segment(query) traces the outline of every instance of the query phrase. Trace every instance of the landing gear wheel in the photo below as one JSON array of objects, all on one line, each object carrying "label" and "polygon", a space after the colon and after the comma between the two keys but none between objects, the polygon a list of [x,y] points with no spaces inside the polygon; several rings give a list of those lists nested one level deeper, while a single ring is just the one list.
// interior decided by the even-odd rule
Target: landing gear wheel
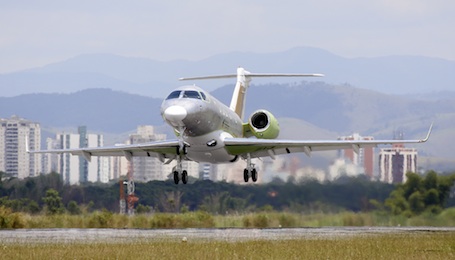
[{"label": "landing gear wheel", "polygon": [[247,182],[248,182],[249,178],[249,174],[248,169],[244,169],[244,181]]},{"label": "landing gear wheel", "polygon": [[183,170],[182,175],[182,180],[183,184],[187,184],[188,180],[188,174],[186,170]]},{"label": "landing gear wheel", "polygon": [[179,172],[178,171],[174,171],[173,173],[174,177],[174,183],[177,184],[179,183]]},{"label": "landing gear wheel", "polygon": [[251,172],[251,177],[253,182],[256,182],[257,180],[258,175],[256,170],[254,167]]}]

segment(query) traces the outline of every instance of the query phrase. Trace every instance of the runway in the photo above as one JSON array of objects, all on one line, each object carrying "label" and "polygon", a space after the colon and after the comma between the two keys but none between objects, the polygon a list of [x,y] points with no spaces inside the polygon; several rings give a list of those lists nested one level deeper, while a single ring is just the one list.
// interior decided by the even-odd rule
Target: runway
[{"label": "runway", "polygon": [[179,241],[183,239],[190,241],[210,241],[215,240],[235,242],[239,241],[260,240],[278,240],[301,239],[336,239],[349,238],[355,236],[364,236],[384,234],[397,234],[433,232],[455,232],[455,227],[326,227],[322,228],[292,228],[270,229],[32,229],[0,230],[0,244],[24,243],[28,244],[51,243],[92,243],[96,242],[107,243],[124,243],[141,240],[146,241],[160,240]]}]

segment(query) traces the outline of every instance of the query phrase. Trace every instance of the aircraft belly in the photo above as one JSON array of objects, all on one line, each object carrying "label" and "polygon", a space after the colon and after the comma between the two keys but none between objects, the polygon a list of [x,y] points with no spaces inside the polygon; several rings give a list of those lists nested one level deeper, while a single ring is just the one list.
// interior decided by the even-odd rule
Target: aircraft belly
[{"label": "aircraft belly", "polygon": [[188,150],[186,156],[190,159],[194,161],[201,162],[214,163],[212,164],[221,163],[225,163],[235,161],[236,157],[229,154],[228,154],[224,148],[218,148],[218,149],[202,151],[192,151]]},{"label": "aircraft belly", "polygon": [[236,156],[231,155],[225,150],[223,140],[226,135],[230,135],[222,131],[216,131],[209,134],[203,136],[193,137],[189,137],[185,140],[191,145],[186,148],[187,154],[185,156],[192,160],[199,162],[219,163],[223,163],[230,162],[236,159]]}]

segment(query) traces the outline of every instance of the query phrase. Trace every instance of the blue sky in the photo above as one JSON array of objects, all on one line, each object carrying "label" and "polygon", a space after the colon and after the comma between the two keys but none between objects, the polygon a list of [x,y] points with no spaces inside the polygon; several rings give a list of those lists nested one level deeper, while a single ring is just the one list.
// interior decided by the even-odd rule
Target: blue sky
[{"label": "blue sky", "polygon": [[177,59],[200,60],[216,54],[234,51],[277,52],[300,46],[319,47],[345,57],[373,57],[389,55],[420,55],[455,60],[455,0],[381,0],[309,1],[305,0],[261,1],[225,1],[191,0],[187,1],[105,0],[98,1],[92,0],[66,1],[62,0],[22,1],[0,0],[0,73],[7,73],[63,60],[80,54],[93,53],[111,53],[126,56],[142,57],[165,61]]}]

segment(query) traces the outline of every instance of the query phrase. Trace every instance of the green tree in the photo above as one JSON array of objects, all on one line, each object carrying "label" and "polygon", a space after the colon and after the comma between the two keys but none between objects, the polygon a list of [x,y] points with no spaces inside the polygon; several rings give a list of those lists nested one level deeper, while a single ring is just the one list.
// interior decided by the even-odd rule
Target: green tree
[{"label": "green tree", "polygon": [[79,206],[76,201],[72,200],[68,203],[67,208],[68,212],[72,215],[77,215],[81,214],[81,210]]},{"label": "green tree", "polygon": [[424,210],[426,206],[422,195],[419,191],[416,191],[409,197],[409,201],[408,199],[410,210],[415,214],[419,214]]},{"label": "green tree", "polygon": [[433,171],[429,171],[424,178],[414,173],[408,173],[407,175],[408,179],[404,184],[398,185],[394,191],[390,193],[389,198],[386,199],[385,206],[394,214],[403,214],[408,216],[417,215],[425,211],[437,214],[444,208],[452,187],[455,180],[455,175],[445,176],[439,176]]},{"label": "green tree", "polygon": [[398,215],[399,215],[409,210],[409,205],[408,201],[404,198],[404,193],[401,187],[391,192],[390,196],[385,201],[385,205],[393,214]]},{"label": "green tree", "polygon": [[58,192],[56,190],[52,189],[47,189],[45,197],[42,198],[43,202],[46,204],[47,208],[47,213],[52,215],[55,214],[60,214],[64,212],[64,208],[61,197],[60,197]]},{"label": "green tree", "polygon": [[41,209],[37,202],[33,201],[30,201],[27,207],[27,211],[32,214],[36,214],[40,212],[41,210]]},{"label": "green tree", "polygon": [[150,213],[151,211],[151,207],[146,205],[138,204],[135,211],[138,214],[143,214]]},{"label": "green tree", "polygon": [[423,185],[424,189],[428,190],[433,189],[437,189],[438,187],[438,178],[439,180],[437,173],[433,171],[429,171],[426,175],[424,179],[423,180]]},{"label": "green tree", "polygon": [[407,180],[403,185],[403,189],[404,193],[403,194],[406,199],[410,199],[409,198],[413,193],[417,191],[421,191],[422,187],[422,180],[421,176],[415,173],[409,172],[406,174]]}]

